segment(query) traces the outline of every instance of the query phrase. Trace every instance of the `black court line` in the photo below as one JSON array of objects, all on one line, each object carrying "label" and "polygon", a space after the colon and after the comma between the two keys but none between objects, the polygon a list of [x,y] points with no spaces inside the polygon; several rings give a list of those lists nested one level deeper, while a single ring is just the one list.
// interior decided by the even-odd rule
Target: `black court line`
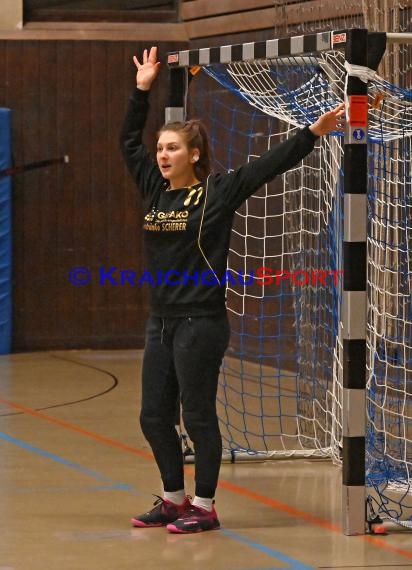
[{"label": "black court line", "polygon": [[[69,362],[77,365],[95,370],[105,375],[109,376],[112,380],[112,382],[110,386],[104,390],[87,397],[76,400],[68,401],[38,408],[33,408],[37,411],[40,411],[63,407],[81,403],[97,398],[109,393],[117,387],[119,383],[118,379],[115,375],[108,371],[99,367],[68,358],[50,353],[47,355],[58,360]],[[1,413],[0,417],[7,417],[25,414],[23,412],[10,412],[6,413]]]}]

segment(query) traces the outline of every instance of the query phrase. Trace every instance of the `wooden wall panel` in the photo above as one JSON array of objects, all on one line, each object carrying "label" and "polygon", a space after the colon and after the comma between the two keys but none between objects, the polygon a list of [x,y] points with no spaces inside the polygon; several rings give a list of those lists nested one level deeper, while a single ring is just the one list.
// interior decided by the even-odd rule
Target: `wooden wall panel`
[{"label": "wooden wall panel", "polygon": [[18,41],[41,40],[48,41],[55,40],[62,41],[66,40],[91,41],[128,42],[126,41],[142,42],[146,41],[158,44],[162,42],[182,42],[188,39],[184,23],[170,23],[166,25],[158,23],[121,23],[105,22],[101,23],[91,22],[32,22],[26,24],[22,30],[0,30],[0,40],[14,40]]},{"label": "wooden wall panel", "polygon": [[244,11],[251,11],[263,8],[273,7],[275,4],[273,0],[221,0],[218,2],[211,2],[208,0],[192,0],[182,2],[181,11],[181,16],[184,21],[194,20],[224,14],[238,13]]},{"label": "wooden wall panel", "polygon": [[138,1],[122,0],[79,0],[81,1],[24,0],[24,21],[79,21],[86,22],[95,21],[128,22],[132,21],[139,22],[172,22],[177,20],[178,12],[178,0],[142,0]]},{"label": "wooden wall panel", "polygon": [[[195,41],[200,38],[205,38],[240,33],[245,33],[249,31],[271,29],[275,37],[291,35],[291,29],[295,27],[302,33],[307,33],[312,28],[320,31],[336,29],[340,20],[343,28],[356,26],[356,19],[363,19],[363,11],[365,4],[357,0],[346,0],[342,2],[335,2],[331,0],[223,0],[217,2],[211,2],[207,0],[182,0],[181,13],[190,40]],[[385,5],[387,13],[396,5],[399,12],[412,6],[412,0],[386,0]],[[369,11],[383,13],[382,0],[372,0],[366,4]],[[398,29],[388,29],[387,31],[398,31]]]},{"label": "wooden wall panel", "polygon": [[229,1],[210,4],[204,4],[205,0],[194,0],[190,2],[184,2],[182,6],[182,16],[185,23],[188,36],[191,40],[202,37],[219,36],[256,30],[261,30],[270,28],[275,29],[280,23],[284,26],[292,26],[303,22],[335,20],[339,18],[355,16],[362,13],[362,4],[357,0],[347,0],[343,3],[337,2],[326,3],[322,0],[316,0],[296,2],[285,1],[281,3],[266,2],[262,0],[256,3],[248,0],[244,0],[236,10],[237,3]]},{"label": "wooden wall panel", "polygon": [[[13,150],[16,165],[69,153],[70,163],[32,171],[14,177],[13,233],[14,237],[14,300],[13,347],[15,351],[61,348],[91,348],[142,347],[147,309],[147,290],[129,285],[99,285],[99,268],[117,267],[141,275],[144,266],[141,244],[141,205],[135,186],[124,166],[119,147],[119,131],[129,95],[134,85],[135,70],[131,55],[142,52],[147,42],[41,41],[0,41],[1,72],[0,105],[13,110]],[[152,110],[147,126],[147,140],[162,125],[166,102],[168,74],[165,65],[151,95]],[[68,273],[75,266],[84,266],[91,271],[92,279],[88,285],[76,287],[69,282]],[[166,60],[166,52],[187,47],[184,42],[160,44],[160,58]]]},{"label": "wooden wall panel", "polygon": [[[79,245],[74,252],[66,252],[72,256],[70,262],[73,267],[90,267],[93,271],[94,247],[94,239],[93,230],[96,206],[93,201],[92,194],[92,187],[93,181],[91,169],[91,158],[92,148],[91,125],[96,119],[93,114],[93,107],[101,106],[99,101],[92,102],[91,91],[91,71],[92,65],[90,43],[84,46],[79,42],[73,42],[72,58],[74,70],[83,68],[83,73],[74,73],[70,78],[73,88],[73,108],[77,110],[78,123],[72,135],[71,162],[73,166],[73,173],[71,184],[73,195],[73,225],[76,229]],[[72,287],[70,302],[72,310],[75,306],[83,337],[82,342],[84,343],[88,337],[93,339],[96,334],[93,319],[95,302],[92,282],[91,287]],[[106,326],[101,330],[102,336],[107,334]],[[68,271],[62,271],[62,277]]]}]

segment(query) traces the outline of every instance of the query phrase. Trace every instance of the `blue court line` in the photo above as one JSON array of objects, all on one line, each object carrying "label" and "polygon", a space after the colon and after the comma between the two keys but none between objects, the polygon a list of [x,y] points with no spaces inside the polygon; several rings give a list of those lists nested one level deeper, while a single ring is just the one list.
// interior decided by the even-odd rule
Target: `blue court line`
[{"label": "blue court line", "polygon": [[53,486],[31,487],[27,488],[23,487],[9,486],[0,486],[0,495],[2,494],[7,495],[11,493],[16,494],[27,494],[50,493],[73,493],[73,491],[82,493],[87,492],[107,491],[116,490],[122,490],[131,491],[130,487],[122,483],[114,483],[110,484],[94,485],[87,485],[59,486]]},{"label": "blue court line", "polygon": [[[287,568],[284,570],[316,570],[316,568],[311,566],[306,565],[290,557],[279,551],[277,551],[269,547],[265,546],[246,537],[224,528],[221,528],[219,532],[223,534],[260,552],[268,555],[288,564]],[[280,570],[282,569],[276,568],[275,570]],[[256,570],[251,568],[250,570]]]},{"label": "blue court line", "polygon": [[28,451],[32,452],[70,468],[80,472],[84,475],[88,476],[103,482],[108,483],[112,486],[114,484],[117,489],[132,491],[133,490],[132,486],[125,483],[114,483],[113,480],[102,474],[96,471],[89,469],[71,461],[30,444],[22,440],[13,437],[3,432],[0,432],[0,438],[8,442],[16,445]]},{"label": "blue court line", "polygon": [[[110,488],[112,488],[136,492],[131,485],[123,483],[115,483],[108,477],[100,473],[90,469],[30,444],[22,440],[13,437],[3,432],[0,432],[0,439],[16,445],[26,450],[34,453],[77,471],[85,475],[110,484]],[[272,570],[316,570],[314,567],[308,566],[284,554],[269,547],[265,546],[246,537],[227,529],[222,528],[219,532],[238,542],[246,545],[258,551],[288,564],[286,568],[282,569],[278,567]],[[265,570],[271,570],[269,567]]]}]

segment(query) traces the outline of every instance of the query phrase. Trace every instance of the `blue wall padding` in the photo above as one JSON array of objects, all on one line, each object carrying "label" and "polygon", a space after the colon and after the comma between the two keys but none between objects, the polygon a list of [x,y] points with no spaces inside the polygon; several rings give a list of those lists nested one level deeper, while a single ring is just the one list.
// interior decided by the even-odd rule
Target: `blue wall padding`
[{"label": "blue wall padding", "polygon": [[[11,352],[12,338],[12,181],[10,176],[0,176],[0,354],[6,354]],[[11,113],[10,109],[0,108],[0,170],[11,167],[12,156],[11,147]]]}]

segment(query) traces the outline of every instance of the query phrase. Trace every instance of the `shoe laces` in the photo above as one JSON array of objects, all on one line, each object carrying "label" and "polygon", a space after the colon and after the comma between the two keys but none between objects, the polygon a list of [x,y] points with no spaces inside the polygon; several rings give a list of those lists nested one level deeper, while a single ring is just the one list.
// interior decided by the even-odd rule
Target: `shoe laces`
[{"label": "shoe laces", "polygon": [[[150,512],[157,508],[162,506],[165,502],[175,506],[181,506],[176,504],[169,501],[168,501],[162,497],[156,494],[152,495],[157,498],[153,504],[154,505]],[[191,495],[186,495],[184,501],[182,502],[185,502],[185,500],[189,500],[189,503],[192,499]]]},{"label": "shoe laces", "polygon": [[161,506],[165,502],[163,498],[158,495],[154,495],[156,494],[152,495],[157,498],[153,504],[153,508],[145,514],[148,514],[150,513]]}]

